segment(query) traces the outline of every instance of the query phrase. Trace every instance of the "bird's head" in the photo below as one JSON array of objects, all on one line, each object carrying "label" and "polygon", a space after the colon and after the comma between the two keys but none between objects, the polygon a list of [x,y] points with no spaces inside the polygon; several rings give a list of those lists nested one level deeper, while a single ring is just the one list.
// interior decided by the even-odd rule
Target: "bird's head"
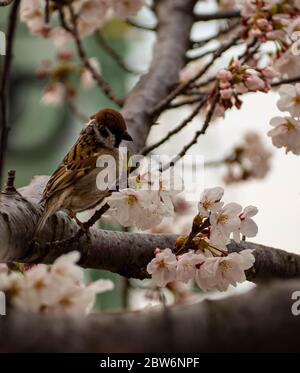
[{"label": "bird's head", "polygon": [[132,138],[127,131],[126,123],[122,115],[118,111],[108,108],[109,109],[104,109],[91,116],[90,118],[97,131],[97,135],[104,140],[108,141],[113,140],[113,146],[118,147],[122,140],[133,141]]}]

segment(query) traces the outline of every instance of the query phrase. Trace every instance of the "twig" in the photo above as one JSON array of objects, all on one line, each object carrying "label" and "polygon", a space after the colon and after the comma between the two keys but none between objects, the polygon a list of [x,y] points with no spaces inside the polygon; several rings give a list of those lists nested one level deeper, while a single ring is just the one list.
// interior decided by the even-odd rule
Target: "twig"
[{"label": "twig", "polygon": [[181,100],[177,102],[172,103],[168,106],[168,110],[173,109],[175,109],[183,106],[188,105],[194,104],[199,102],[199,101],[203,96],[203,94],[201,93],[197,93],[199,94],[195,97],[190,98],[183,100]]},{"label": "twig", "polygon": [[214,54],[210,62],[208,63],[192,78],[186,82],[179,85],[162,100],[154,109],[157,114],[161,113],[170,103],[174,98],[183,92],[193,83],[206,73],[208,69],[212,66],[216,59],[218,58],[226,51],[236,44],[240,37],[239,36],[235,36],[232,40],[227,43],[223,44]]},{"label": "twig", "polygon": [[215,108],[219,99],[219,93],[216,93],[211,103],[210,109],[209,110],[207,114],[203,125],[201,129],[195,132],[195,133],[191,141],[186,145],[183,148],[178,154],[178,155],[173,158],[169,163],[164,166],[163,166],[162,170],[164,171],[170,167],[172,167],[179,159],[183,157],[190,148],[197,143],[199,136],[205,134],[206,131],[210,123],[215,110]]},{"label": "twig", "polygon": [[60,18],[63,27],[73,35],[77,49],[78,54],[84,65],[90,72],[100,88],[103,92],[108,98],[119,106],[123,106],[124,100],[117,98],[111,89],[109,85],[94,68],[91,64],[89,60],[85,51],[77,29],[77,22],[75,13],[71,4],[69,4],[69,8],[71,16],[72,28],[66,24],[61,6],[59,10]]},{"label": "twig", "polygon": [[148,147],[147,147],[142,150],[141,154],[146,155],[156,148],[160,146],[168,140],[174,135],[181,131],[186,125],[190,123],[199,112],[205,103],[206,99],[206,97],[205,97],[201,99],[201,100],[189,116],[179,125],[171,131],[163,138],[159,141]]},{"label": "twig", "polygon": [[240,17],[240,11],[238,10],[230,10],[228,11],[221,11],[213,13],[201,14],[195,14],[195,21],[206,21],[223,19],[227,19],[236,18]]},{"label": "twig", "polygon": [[158,29],[157,28],[156,26],[152,26],[154,27],[139,24],[134,21],[130,20],[132,19],[127,19],[126,21],[127,25],[128,23],[129,25],[144,31],[149,31],[154,32]]},{"label": "twig", "polygon": [[109,44],[105,39],[100,31],[99,31],[95,33],[95,35],[96,39],[99,44],[116,63],[119,67],[121,67],[124,71],[132,74],[137,75],[141,74],[143,72],[139,72],[133,69],[128,67],[122,58]]},{"label": "twig", "polygon": [[130,279],[129,279],[125,277],[121,277],[121,298],[123,309],[126,310],[129,308],[129,298],[131,286]]},{"label": "twig", "polygon": [[18,9],[20,4],[20,0],[15,0],[12,6],[9,17],[9,21],[7,31],[6,55],[2,72],[0,87],[0,185],[3,172],[5,155],[7,147],[8,135],[10,128],[8,121],[8,112],[9,86],[9,82],[11,67],[13,56],[13,47],[14,39],[17,23]]},{"label": "twig", "polygon": [[10,5],[14,0],[0,0],[0,7],[2,7]]},{"label": "twig", "polygon": [[45,23],[48,24],[50,20],[50,0],[46,0],[45,3]]},{"label": "twig", "polygon": [[300,76],[297,76],[295,77],[283,79],[279,81],[271,83],[271,86],[274,87],[281,86],[279,85],[286,84],[300,82]]},{"label": "twig", "polygon": [[[67,246],[72,243],[77,241],[95,224],[110,207],[106,202],[102,207],[95,211],[95,212],[89,220],[83,223],[82,222],[83,227],[79,229],[75,235],[73,236],[59,241],[49,242],[45,244],[49,249],[53,248],[57,248]],[[36,243],[34,240],[32,243],[33,248]]]}]

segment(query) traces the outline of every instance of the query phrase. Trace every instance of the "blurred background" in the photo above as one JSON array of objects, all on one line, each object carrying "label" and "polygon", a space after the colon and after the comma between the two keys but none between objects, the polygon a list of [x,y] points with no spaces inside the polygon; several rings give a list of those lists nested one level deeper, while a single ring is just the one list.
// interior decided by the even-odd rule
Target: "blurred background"
[{"label": "blurred background", "polygon": [[[234,201],[244,206],[252,204],[258,207],[259,213],[255,218],[260,231],[253,241],[263,244],[295,252],[300,251],[298,232],[300,224],[300,182],[299,159],[293,154],[286,155],[283,150],[274,148],[266,134],[270,128],[268,120],[279,114],[276,104],[278,96],[274,91],[266,95],[261,93],[246,96],[241,110],[233,110],[226,113],[226,118],[215,121],[208,131],[191,150],[191,154],[203,154],[205,162],[219,160],[227,156],[235,145],[241,142],[246,132],[254,131],[260,134],[267,148],[272,153],[271,168],[264,179],[257,179],[225,185],[223,179],[226,167],[206,167],[200,182],[203,187],[225,186],[225,202]],[[12,128],[10,134],[5,169],[16,169],[16,183],[18,187],[28,184],[34,175],[50,175],[76,139],[82,127],[81,123],[67,105],[56,107],[45,106],[41,101],[42,92],[46,84],[45,80],[37,79],[36,71],[43,60],[54,60],[55,51],[52,42],[30,35],[24,24],[19,24],[16,40],[10,92],[10,123]],[[113,48],[124,57],[127,64],[140,71],[146,71],[150,61],[154,35],[128,26],[121,21],[111,20],[102,28],[102,33]],[[147,289],[148,282],[129,281],[111,273],[88,270],[86,278],[108,277],[116,282],[116,290],[100,296],[96,309],[110,309],[128,307],[136,308],[146,305],[149,299],[152,305],[160,298]],[[85,38],[84,44],[89,57],[96,57],[100,62],[103,76],[111,85],[118,96],[125,96],[139,77],[122,71],[98,43],[95,36]],[[76,98],[76,104],[79,110],[88,116],[106,106],[115,107],[102,94],[96,86],[89,90],[79,89]],[[159,139],[189,114],[190,108],[168,111],[159,121],[159,125],[153,127],[149,139],[149,143]],[[201,116],[197,116],[194,121],[171,141],[163,145],[156,153],[175,155],[179,146],[189,141],[202,122]],[[198,205],[196,203],[190,207],[181,208],[172,225],[167,223],[156,231],[172,231],[176,227],[183,230],[190,225],[192,215]],[[192,32],[197,39],[213,34],[217,26],[217,21],[211,21],[198,26]],[[139,22],[151,25],[153,20],[148,12],[142,11],[137,18]],[[5,30],[6,26],[7,9],[2,7],[0,15],[0,30]],[[244,284],[233,291],[243,291],[251,285]],[[120,229],[109,222],[104,227],[110,229]],[[212,10],[214,6],[212,3],[204,6],[205,10]],[[176,295],[171,288],[169,298]],[[0,56],[0,63],[4,58]]]}]

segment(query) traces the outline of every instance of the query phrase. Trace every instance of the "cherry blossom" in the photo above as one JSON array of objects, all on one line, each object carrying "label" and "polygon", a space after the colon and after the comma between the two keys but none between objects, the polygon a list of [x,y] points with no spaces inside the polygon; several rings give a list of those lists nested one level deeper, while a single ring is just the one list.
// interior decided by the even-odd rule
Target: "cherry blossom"
[{"label": "cherry blossom", "polygon": [[66,90],[64,84],[57,82],[51,84],[47,86],[43,93],[41,100],[42,103],[46,105],[53,106],[61,106],[63,103],[65,99],[66,94]]},{"label": "cherry blossom", "polygon": [[0,263],[0,274],[5,273],[3,274],[7,274],[8,272],[8,268],[6,264],[4,263]]},{"label": "cherry blossom", "polygon": [[225,163],[228,169],[223,179],[228,184],[247,180],[254,178],[261,179],[266,176],[270,169],[271,152],[266,147],[261,137],[258,133],[250,131],[246,133],[242,142],[236,145],[231,153],[225,158]]},{"label": "cherry blossom", "polygon": [[252,237],[256,236],[258,231],[258,227],[257,225],[252,218],[254,216],[258,213],[258,209],[254,206],[246,206],[240,216],[239,216],[241,221],[239,229],[237,231],[233,232],[233,236],[235,241],[238,242],[240,241],[240,234],[241,234],[247,237]]},{"label": "cherry blossom", "polygon": [[285,52],[280,56],[281,57],[275,59],[273,66],[275,70],[282,74],[284,76],[288,78],[292,78],[298,75],[299,71],[300,62],[299,61],[299,57],[298,55],[294,55],[291,48],[290,48]]},{"label": "cherry blossom", "polygon": [[239,215],[242,209],[242,207],[238,204],[233,202],[226,205],[218,212],[212,213],[210,217],[211,228],[210,235],[210,243],[214,246],[223,250],[227,250],[225,245],[228,244],[230,240],[229,240],[231,233],[239,229],[240,223]]},{"label": "cherry blossom", "polygon": [[283,50],[289,46],[288,27],[299,14],[299,8],[295,2],[287,0],[280,1],[260,0],[242,0],[238,2],[242,8],[241,12],[242,18],[242,24],[244,28],[242,34],[244,38],[253,37],[257,38],[261,42],[265,42],[270,40],[280,44]]},{"label": "cherry blossom", "polygon": [[[75,14],[77,25],[77,31],[80,38],[82,38],[91,34],[97,30],[105,21],[109,10],[113,9],[116,15],[121,18],[125,19],[130,16],[136,15],[138,11],[144,6],[144,0],[77,0],[72,2],[72,7]],[[51,37],[60,45],[68,40],[67,32],[63,36],[63,29],[59,26],[52,26],[51,18],[49,24],[45,24],[45,19],[44,8],[40,0],[22,0],[20,8],[20,17],[21,21],[25,22],[31,33],[45,37]],[[67,25],[69,28],[72,24],[71,16],[67,4],[62,4],[61,10],[64,16]],[[53,13],[57,13],[57,11],[54,7],[50,12],[50,19]]]},{"label": "cherry blossom", "polygon": [[45,18],[43,12],[42,6],[40,0],[22,0],[20,6],[20,17],[21,21],[26,23],[29,29],[32,33],[36,35],[45,36],[49,35],[50,29],[45,23]]},{"label": "cherry blossom", "polygon": [[235,106],[236,108],[240,109],[242,102],[239,96],[248,92],[254,92],[259,91],[267,93],[270,89],[270,82],[277,74],[274,69],[267,67],[261,68],[257,66],[257,61],[254,60],[251,65],[242,64],[240,60],[232,59],[230,62],[228,67],[222,69],[217,73],[218,85],[220,96],[214,115],[219,116],[223,115],[226,110]]},{"label": "cherry blossom", "polygon": [[[85,88],[89,89],[94,87],[96,84],[96,82],[90,70],[86,68],[85,67],[81,73],[81,78],[80,76],[82,86]],[[90,58],[89,61],[92,68],[99,74],[101,74],[101,67],[98,60],[95,58]]]},{"label": "cherry blossom", "polygon": [[79,258],[79,252],[72,252],[58,258],[51,267],[41,264],[29,269],[23,273],[14,271],[0,274],[0,290],[5,292],[8,298],[14,306],[25,311],[57,314],[64,313],[75,316],[81,316],[87,314],[91,309],[94,303],[96,294],[113,289],[113,283],[108,280],[100,280],[87,285],[83,284],[83,270],[76,263]]},{"label": "cherry blossom", "polygon": [[111,208],[108,212],[111,215],[122,225],[126,227],[134,225],[139,229],[145,230],[157,225],[162,221],[164,217],[172,215],[173,209],[171,212],[168,205],[162,203],[158,193],[155,191],[141,190],[137,190],[130,188],[123,189],[109,197],[107,201]]},{"label": "cherry blossom", "polygon": [[278,92],[280,96],[280,100],[277,103],[279,110],[284,111],[288,111],[292,117],[300,117],[300,83],[296,83],[298,84],[292,85],[288,84],[284,85],[279,88]]},{"label": "cherry blossom", "polygon": [[244,271],[252,267],[255,261],[252,250],[244,250],[239,253],[231,253],[226,256],[219,257],[207,256],[197,272],[195,279],[199,287],[205,290],[214,288],[220,291],[226,291],[229,285],[235,286],[239,283],[244,282],[246,278]]},{"label": "cherry blossom", "polygon": [[300,121],[295,119],[291,117],[275,117],[271,119],[270,124],[273,128],[268,132],[268,136],[271,137],[273,145],[279,148],[283,147],[286,148],[286,153],[291,152],[295,154],[300,154]]},{"label": "cherry blossom", "polygon": [[196,269],[196,265],[202,262],[202,256],[197,255],[194,251],[190,251],[188,252],[183,254],[179,256],[178,255],[178,259],[176,271],[176,279],[179,281],[186,283],[192,279],[195,275]]},{"label": "cherry blossom", "polygon": [[198,210],[200,214],[207,217],[209,216],[211,212],[218,212],[222,207],[224,203],[219,201],[222,199],[224,192],[223,188],[219,187],[215,187],[217,188],[213,188],[205,189],[202,194],[200,198],[200,201],[198,205]]},{"label": "cherry blossom", "polygon": [[141,9],[145,2],[145,0],[111,0],[111,5],[117,16],[121,18],[126,19],[127,17],[136,15],[139,10]]},{"label": "cherry blossom", "polygon": [[176,275],[177,261],[176,257],[169,248],[167,248],[161,251],[157,250],[158,252],[153,260],[147,265],[147,269],[148,273],[152,275],[152,281],[156,286],[163,287],[170,282],[176,280]]}]

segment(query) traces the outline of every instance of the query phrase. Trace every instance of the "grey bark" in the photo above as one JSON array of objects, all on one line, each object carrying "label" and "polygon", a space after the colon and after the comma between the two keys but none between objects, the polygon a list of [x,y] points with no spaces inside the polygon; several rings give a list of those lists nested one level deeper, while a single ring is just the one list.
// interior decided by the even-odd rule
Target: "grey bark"
[{"label": "grey bark", "polygon": [[[49,218],[42,233],[38,238],[38,242],[31,243],[33,237],[36,224],[42,209],[37,205],[48,176],[34,178],[32,183],[16,192],[0,193],[0,236],[2,241],[0,248],[0,262],[8,262],[15,261],[24,262],[51,263],[62,254],[77,249],[81,254],[80,264],[84,267],[110,270],[124,276],[142,279],[147,277],[146,267],[154,255],[155,247],[166,248],[174,248],[177,235],[165,234],[150,234],[107,231],[91,227],[90,236],[82,236],[78,241],[65,244],[61,247],[52,247],[46,243],[68,238],[75,234],[79,226],[64,213],[60,212]],[[298,277],[300,273],[300,256],[295,254],[254,243],[246,242],[237,243],[233,242],[228,246],[230,251],[239,251],[245,249],[253,249],[256,260],[254,268],[249,271],[248,279],[255,282],[259,282],[275,278],[285,278]]]},{"label": "grey bark", "polygon": [[10,311],[7,316],[0,318],[0,352],[184,352],[300,352],[299,336],[300,330],[300,316],[293,316],[291,308],[294,301],[291,297],[293,292],[299,290],[300,282],[295,280],[290,280],[259,287],[245,294],[215,301],[207,300],[196,304],[175,306],[169,308],[118,314],[102,314],[84,319],[74,319],[63,316],[48,316],[27,314],[17,311]]}]

